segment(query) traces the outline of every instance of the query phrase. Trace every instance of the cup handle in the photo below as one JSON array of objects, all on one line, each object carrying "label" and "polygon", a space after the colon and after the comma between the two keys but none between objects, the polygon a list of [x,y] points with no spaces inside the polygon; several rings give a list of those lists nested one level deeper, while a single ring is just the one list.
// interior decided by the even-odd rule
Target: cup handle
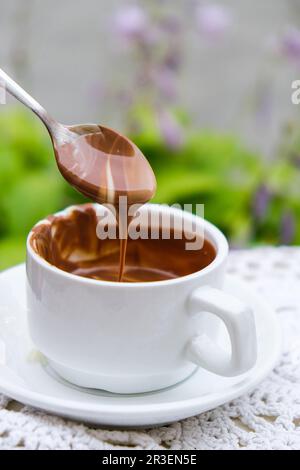
[{"label": "cup handle", "polygon": [[195,290],[190,297],[189,311],[192,315],[199,314],[204,311],[212,313],[221,319],[224,323],[228,331],[231,343],[231,353],[223,350],[205,334],[198,335],[191,339],[187,346],[187,350],[190,360],[209,371],[224,377],[232,377],[244,373],[254,366],[257,356],[257,340],[254,315],[251,309],[235,297],[215,288],[205,286]]}]

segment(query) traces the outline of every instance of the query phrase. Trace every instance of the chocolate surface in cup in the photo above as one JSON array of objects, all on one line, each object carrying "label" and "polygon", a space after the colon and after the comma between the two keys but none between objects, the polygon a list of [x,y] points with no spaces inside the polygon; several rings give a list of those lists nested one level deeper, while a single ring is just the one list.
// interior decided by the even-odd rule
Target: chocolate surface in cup
[{"label": "chocolate surface in cup", "polygon": [[[55,154],[58,168],[65,179],[80,192],[95,202],[109,204],[115,206],[120,232],[129,221],[120,219],[118,209],[120,197],[126,195],[128,208],[134,204],[143,204],[147,202],[154,196],[156,189],[156,180],[151,167],[142,153],[129,139],[110,129],[99,125],[99,132],[88,134],[81,134],[82,130],[80,126],[72,128],[74,132],[78,133],[78,137],[72,142],[59,146],[55,146]],[[121,282],[125,264],[127,237],[120,239],[119,279]]]},{"label": "chocolate surface in cup", "polygon": [[[98,220],[95,209],[90,203],[81,206],[77,206],[69,213],[50,217],[44,222],[34,227],[30,242],[34,251],[51,264],[62,270],[81,276],[104,281],[119,281],[120,244],[118,239],[110,239],[102,240],[98,238],[96,232]],[[185,249],[186,237],[182,232],[182,239],[176,238],[174,228],[170,233],[170,239],[163,239],[161,229],[159,229],[159,239],[141,239],[133,240],[128,237],[126,260],[122,282],[145,282],[166,280],[184,276],[203,269],[211,263],[216,256],[216,251],[213,245],[207,240],[203,240],[203,246],[200,250],[190,251]]]}]

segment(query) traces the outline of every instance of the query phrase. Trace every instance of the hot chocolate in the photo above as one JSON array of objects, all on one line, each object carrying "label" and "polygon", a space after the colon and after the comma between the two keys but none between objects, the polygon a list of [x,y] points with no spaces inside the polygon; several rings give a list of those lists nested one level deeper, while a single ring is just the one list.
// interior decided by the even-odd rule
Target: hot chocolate
[{"label": "hot chocolate", "polygon": [[[46,222],[38,225],[33,229],[33,234],[31,238],[31,245],[38,254],[51,264],[63,270],[77,275],[99,280],[112,281],[118,281],[119,275],[120,245],[118,239],[111,239],[101,240],[96,235],[98,220],[95,208],[90,203],[77,207],[71,212],[64,215],[50,216]],[[176,238],[176,230],[171,228],[170,239],[164,239],[159,228],[159,237],[155,239],[150,238],[133,240],[129,237],[127,246],[126,261],[122,282],[143,282],[167,280],[187,275],[205,268],[215,259],[216,251],[212,244],[207,240],[203,240],[203,247],[199,250],[194,251],[185,249],[187,234],[181,234],[181,238]],[[191,237],[187,236],[190,242]]]}]

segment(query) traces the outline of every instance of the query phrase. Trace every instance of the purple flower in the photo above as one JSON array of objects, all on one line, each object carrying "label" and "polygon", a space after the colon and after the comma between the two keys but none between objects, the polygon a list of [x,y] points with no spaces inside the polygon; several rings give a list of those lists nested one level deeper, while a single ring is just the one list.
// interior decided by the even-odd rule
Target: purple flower
[{"label": "purple flower", "polygon": [[196,18],[200,32],[209,38],[213,38],[221,35],[227,30],[231,23],[232,18],[230,13],[227,9],[220,5],[214,4],[209,4],[198,7],[196,13]]},{"label": "purple flower", "polygon": [[174,99],[176,95],[176,77],[172,71],[165,67],[162,68],[155,73],[155,77],[154,77],[156,85],[164,97],[170,100]]},{"label": "purple flower", "polygon": [[141,7],[130,5],[119,10],[115,16],[114,21],[115,28],[118,34],[124,39],[128,41],[134,40],[142,38],[146,29],[148,21],[147,17],[143,9]]},{"label": "purple flower", "polygon": [[181,55],[179,50],[175,48],[171,49],[167,52],[163,61],[164,64],[166,68],[170,69],[168,70],[176,71],[178,70],[181,64]]},{"label": "purple flower", "polygon": [[282,216],[281,221],[280,240],[282,244],[291,244],[293,241],[295,234],[296,227],[295,226],[295,219],[293,215],[290,211],[285,211],[283,215]]},{"label": "purple flower", "polygon": [[267,211],[271,196],[271,194],[269,190],[266,185],[262,184],[258,189],[254,197],[253,209],[254,215],[260,222],[265,216]]},{"label": "purple flower", "polygon": [[169,15],[163,18],[160,25],[161,29],[167,33],[172,34],[178,34],[181,30],[181,24],[178,16],[177,16],[170,14]]},{"label": "purple flower", "polygon": [[281,50],[284,55],[290,59],[295,60],[300,60],[300,30],[296,28],[293,27],[288,30],[285,34],[282,39],[281,46]]},{"label": "purple flower", "polygon": [[183,143],[183,135],[182,128],[172,115],[171,113],[165,110],[161,110],[158,114],[158,122],[160,131],[163,139],[166,145],[171,149],[175,150],[181,147]]}]

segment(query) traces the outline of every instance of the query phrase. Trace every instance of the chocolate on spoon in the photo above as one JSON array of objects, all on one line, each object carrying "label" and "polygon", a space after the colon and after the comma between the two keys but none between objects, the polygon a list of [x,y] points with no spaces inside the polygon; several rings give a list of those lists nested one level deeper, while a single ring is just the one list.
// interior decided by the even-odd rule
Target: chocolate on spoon
[{"label": "chocolate on spoon", "polygon": [[54,142],[55,154],[59,170],[66,180],[79,191],[89,198],[99,203],[109,203],[118,207],[120,196],[127,196],[127,206],[134,204],[143,204],[152,198],[156,189],[156,180],[151,167],[141,151],[126,137],[109,128],[98,125],[93,133],[85,134],[82,130],[82,126],[72,126],[68,129],[79,134],[76,140],[59,146]]}]

